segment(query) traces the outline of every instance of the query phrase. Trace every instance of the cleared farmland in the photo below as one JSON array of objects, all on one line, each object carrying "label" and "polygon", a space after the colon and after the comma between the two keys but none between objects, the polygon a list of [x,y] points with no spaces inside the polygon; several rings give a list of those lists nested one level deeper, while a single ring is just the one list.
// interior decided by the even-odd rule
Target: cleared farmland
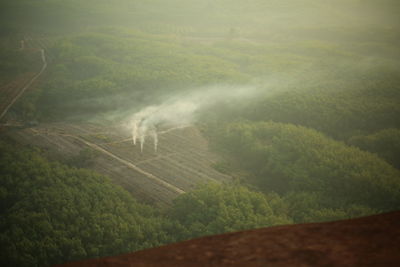
[{"label": "cleared farmland", "polygon": [[157,205],[169,205],[172,199],[179,195],[192,189],[198,184],[212,181],[219,182],[230,181],[230,177],[216,171],[212,166],[219,158],[209,151],[207,142],[196,127],[188,126],[160,132],[157,152],[154,151],[153,143],[149,140],[145,143],[143,153],[138,145],[134,146],[128,132],[118,126],[108,127],[91,124],[49,124],[31,128],[9,130],[6,134],[17,142],[38,147],[45,151],[51,159],[66,160],[77,156],[82,149],[88,148],[97,152],[89,167],[110,177],[114,183],[119,184],[130,192],[137,198],[143,201]]},{"label": "cleared farmland", "polygon": [[[68,162],[79,157],[82,150],[87,149],[94,151],[96,156],[90,160],[88,167],[108,176],[117,184],[122,186],[134,195],[137,199],[157,205],[168,205],[178,195],[192,189],[198,184],[212,181],[221,182],[229,181],[231,178],[217,171],[211,166],[219,159],[208,150],[208,144],[196,127],[190,126],[163,129],[159,134],[158,148],[155,152],[153,143],[149,140],[145,143],[143,152],[139,146],[134,146],[129,131],[120,126],[109,126],[90,124],[68,124],[64,123],[52,124],[42,124],[36,127],[23,127],[24,123],[19,122],[12,124],[8,123],[3,126],[11,126],[2,130],[3,134],[17,142],[22,144],[40,148],[52,159]],[[38,73],[26,73],[14,81],[0,88],[0,111],[5,114],[10,105],[19,97],[44,70],[47,62],[43,58],[44,68]],[[21,42],[21,49],[35,53],[46,50],[50,47],[55,39],[25,36],[25,40]],[[46,58],[52,59],[51,53],[46,52]]]}]

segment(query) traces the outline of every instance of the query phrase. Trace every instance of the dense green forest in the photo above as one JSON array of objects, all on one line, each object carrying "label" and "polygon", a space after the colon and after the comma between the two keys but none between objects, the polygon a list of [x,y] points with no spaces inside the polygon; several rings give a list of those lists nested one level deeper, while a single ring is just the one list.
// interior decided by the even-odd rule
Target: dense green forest
[{"label": "dense green forest", "polygon": [[[234,165],[247,171],[249,181],[257,185],[260,190],[268,192],[276,192],[289,200],[300,196],[312,199],[319,208],[336,210],[340,213],[349,212],[350,218],[353,206],[357,206],[357,210],[364,210],[368,213],[372,210],[387,211],[393,210],[399,207],[400,203],[399,171],[375,155],[333,140],[314,130],[295,125],[269,122],[260,122],[258,123],[236,123],[227,125],[219,137],[219,143],[234,160]],[[307,206],[312,213],[311,206]]]},{"label": "dense green forest", "polygon": [[14,146],[1,143],[1,168],[2,172],[1,189],[1,240],[2,254],[1,261],[3,266],[44,266],[75,259],[120,253],[156,245],[164,243],[171,240],[164,231],[164,220],[158,216],[152,208],[137,203],[128,193],[114,185],[107,178],[87,170],[70,168],[54,162],[49,162],[39,155],[37,151],[20,148],[16,150]]},{"label": "dense green forest", "polygon": [[192,192],[177,198],[173,206],[166,210],[157,210],[150,206],[138,203],[129,193],[114,184],[107,178],[88,170],[72,168],[56,162],[50,162],[41,156],[39,151],[7,144],[2,140],[0,164],[2,172],[0,192],[1,204],[0,237],[2,266],[46,266],[73,260],[123,253],[204,235],[288,223],[292,222],[286,215],[282,200],[276,195],[266,197],[262,193],[253,192],[241,186],[211,184],[202,186]]},{"label": "dense green forest", "polygon": [[[157,208],[139,201],[108,178],[88,169],[82,160],[57,162],[46,157],[46,153],[36,148],[23,146],[0,136],[1,266],[47,266],[72,260],[113,255],[211,234],[284,224],[338,220],[400,209],[400,53],[399,2],[394,0],[374,1],[263,0],[235,1],[154,0],[150,1],[62,0],[4,1],[0,3],[0,85],[5,84],[25,73],[37,70],[41,66],[37,40],[46,51],[49,67],[35,90],[28,91],[11,109],[11,116],[25,122],[34,120],[41,123],[94,121],[106,124],[125,117],[149,105],[160,104],[171,96],[189,95],[199,91],[207,94],[211,88],[251,88],[247,97],[229,101],[232,92],[225,90],[216,98],[229,99],[209,106],[198,115],[194,123],[209,141],[210,148],[222,158],[213,168],[235,178],[233,183],[225,184],[204,184],[176,198],[170,207]],[[22,50],[20,40],[25,40],[27,48]]]}]

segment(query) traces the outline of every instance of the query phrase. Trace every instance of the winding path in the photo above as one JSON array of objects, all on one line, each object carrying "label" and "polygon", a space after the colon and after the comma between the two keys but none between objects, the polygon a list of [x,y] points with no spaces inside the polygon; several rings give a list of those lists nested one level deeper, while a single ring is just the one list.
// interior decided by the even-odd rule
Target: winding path
[{"label": "winding path", "polygon": [[43,64],[41,69],[38,74],[35,75],[20,91],[11,101],[1,113],[0,116],[0,120],[1,120],[12,106],[23,94],[43,73],[46,69],[47,67],[47,63],[46,59],[45,50],[43,49],[41,49],[41,56],[42,62]]}]

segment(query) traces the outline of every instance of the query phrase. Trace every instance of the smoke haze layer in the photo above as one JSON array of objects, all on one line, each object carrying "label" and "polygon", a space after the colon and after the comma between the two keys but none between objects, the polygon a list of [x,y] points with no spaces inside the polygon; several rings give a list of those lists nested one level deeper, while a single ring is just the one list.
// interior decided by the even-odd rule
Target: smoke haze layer
[{"label": "smoke haze layer", "polygon": [[147,137],[152,137],[154,144],[154,150],[157,151],[158,139],[158,133],[172,128],[181,127],[193,124],[198,119],[198,115],[204,110],[213,106],[236,101],[240,102],[257,95],[258,90],[254,87],[213,86],[213,87],[202,88],[178,95],[167,98],[159,105],[151,104],[135,112],[129,116],[125,124],[132,134],[132,141],[135,146],[139,140],[141,152]]}]

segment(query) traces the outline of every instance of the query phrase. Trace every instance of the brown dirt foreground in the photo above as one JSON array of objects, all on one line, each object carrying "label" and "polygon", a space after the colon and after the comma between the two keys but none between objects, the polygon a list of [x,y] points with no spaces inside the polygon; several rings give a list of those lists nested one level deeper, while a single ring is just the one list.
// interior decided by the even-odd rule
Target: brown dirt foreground
[{"label": "brown dirt foreground", "polygon": [[66,264],[59,266],[68,267],[133,266],[137,267],[144,266],[276,266],[400,266],[400,211],[356,219],[333,222],[292,225],[273,227],[206,237],[123,255]]}]

